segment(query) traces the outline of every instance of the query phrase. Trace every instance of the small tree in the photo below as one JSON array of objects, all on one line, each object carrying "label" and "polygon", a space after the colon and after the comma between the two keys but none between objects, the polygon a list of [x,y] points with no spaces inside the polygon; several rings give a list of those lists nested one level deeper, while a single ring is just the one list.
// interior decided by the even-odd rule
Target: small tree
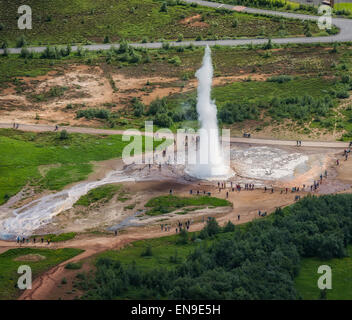
[{"label": "small tree", "polygon": [[233,232],[235,230],[235,226],[231,221],[227,221],[229,222],[224,226],[223,231],[223,232],[227,233],[225,232]]},{"label": "small tree", "polygon": [[24,36],[25,35],[22,35],[17,39],[16,46],[19,48],[27,46],[27,42]]},{"label": "small tree", "polygon": [[270,38],[269,36],[268,41],[264,46],[263,49],[268,50],[272,49],[273,47],[271,37]]},{"label": "small tree", "polygon": [[238,26],[238,19],[236,18],[235,17],[232,23],[232,27],[235,28]]},{"label": "small tree", "polygon": [[167,4],[165,1],[161,6],[160,11],[161,12],[167,12],[168,11]]},{"label": "small tree", "polygon": [[65,140],[69,138],[68,132],[65,130],[63,130],[61,131],[59,136],[60,140]]},{"label": "small tree", "polygon": [[110,43],[110,39],[109,36],[105,36],[104,41],[105,44]]}]

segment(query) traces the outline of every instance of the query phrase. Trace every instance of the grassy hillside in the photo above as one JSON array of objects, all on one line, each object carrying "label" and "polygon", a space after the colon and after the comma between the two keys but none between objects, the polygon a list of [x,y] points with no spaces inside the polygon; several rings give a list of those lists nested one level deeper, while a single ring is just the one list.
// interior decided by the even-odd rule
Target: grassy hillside
[{"label": "grassy hillside", "polygon": [[317,281],[322,274],[317,273],[319,266],[324,265],[330,266],[332,271],[332,289],[327,291],[327,300],[352,300],[352,246],[348,246],[348,256],[344,258],[338,259],[323,260],[316,258],[308,258],[302,259],[300,271],[298,276],[295,280],[296,287],[304,299],[311,300],[315,300],[320,298],[320,291],[317,285]]},{"label": "grassy hillside", "polygon": [[61,190],[65,185],[85,179],[92,172],[93,166],[88,162],[105,160],[120,157],[123,149],[129,142],[123,142],[120,135],[109,136],[77,134],[69,134],[68,139],[60,139],[60,134],[47,132],[43,133],[34,133],[2,129],[0,129],[0,204],[6,201],[28,183],[40,189]]},{"label": "grassy hillside", "polygon": [[[41,249],[20,248],[16,249],[12,249],[0,254],[0,300],[14,299],[22,292],[16,288],[17,281],[20,275],[17,273],[18,267],[25,264],[31,266],[33,279],[39,275],[62,262],[71,258],[83,252],[83,250],[70,248],[51,250],[53,249]],[[34,258],[38,258],[37,261],[30,261]]]},{"label": "grassy hillside", "polygon": [[[107,35],[112,42],[124,38],[132,41],[168,39],[175,40],[179,38],[189,39],[204,38],[214,39],[232,37],[281,36],[304,35],[304,23],[296,21],[262,17],[238,13],[227,13],[222,10],[189,5],[176,5],[176,1],[169,1],[166,10],[161,9],[164,1],[152,0],[102,0],[98,1],[86,0],[60,0],[56,1],[34,0],[29,0],[25,3],[32,8],[33,16],[33,29],[22,31],[17,28],[17,14],[18,4],[10,0],[5,0],[0,2],[0,22],[2,26],[0,33],[0,43],[6,40],[10,46],[16,45],[16,39],[23,34],[31,45],[49,44],[80,43],[87,43],[87,41],[102,42]],[[316,23],[310,23],[310,33],[315,34],[319,33]],[[201,15],[191,21],[184,19]]]}]

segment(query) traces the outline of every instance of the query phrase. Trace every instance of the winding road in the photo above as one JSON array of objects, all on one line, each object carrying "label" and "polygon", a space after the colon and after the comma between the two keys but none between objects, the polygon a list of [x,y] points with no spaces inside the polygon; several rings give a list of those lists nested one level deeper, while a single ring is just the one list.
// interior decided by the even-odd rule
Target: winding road
[{"label": "winding road", "polygon": [[[340,29],[339,33],[335,35],[318,37],[304,37],[276,38],[272,39],[272,43],[278,44],[301,43],[320,43],[347,42],[352,41],[352,19],[336,18],[332,18],[332,23]],[[183,0],[184,2],[191,3],[197,3],[198,5],[215,8],[223,8],[235,11],[254,14],[278,16],[286,18],[302,20],[309,20],[318,21],[319,16],[292,13],[244,7],[199,0]],[[176,41],[167,42],[172,46],[186,46],[192,44],[196,46],[216,45],[227,46],[237,46],[251,44],[263,44],[268,41],[266,38],[244,39],[222,40],[189,41],[176,42]],[[89,51],[108,50],[112,47],[119,47],[119,44],[92,44],[92,45],[81,46]],[[130,45],[134,47],[141,47],[150,49],[161,48],[162,46],[162,42],[154,42],[152,43],[131,43]],[[28,47],[29,50],[33,52],[43,52],[46,48],[44,45],[39,47]],[[18,54],[21,52],[21,48],[9,48],[8,51],[11,54]],[[78,46],[72,46],[72,51],[77,51]],[[0,54],[2,54],[4,50],[0,48]]]}]

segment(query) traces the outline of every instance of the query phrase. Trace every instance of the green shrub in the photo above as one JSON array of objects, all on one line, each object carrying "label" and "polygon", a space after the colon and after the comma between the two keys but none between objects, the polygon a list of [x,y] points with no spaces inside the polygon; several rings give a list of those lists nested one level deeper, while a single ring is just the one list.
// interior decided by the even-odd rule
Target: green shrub
[{"label": "green shrub", "polygon": [[65,265],[65,269],[73,270],[77,270],[81,269],[82,265],[82,262],[78,262],[74,263],[72,262],[70,263],[69,263]]},{"label": "green shrub", "polygon": [[66,130],[62,130],[59,135],[59,139],[61,140],[65,140],[69,138],[69,135],[67,131]]},{"label": "green shrub", "polygon": [[160,127],[166,128],[170,128],[173,124],[173,122],[171,118],[165,113],[158,113],[155,118],[154,121],[154,123]]},{"label": "green shrub", "polygon": [[84,117],[88,119],[95,119],[93,118],[102,119],[108,119],[111,117],[111,113],[109,110],[103,109],[92,108],[88,108],[88,109],[81,110],[83,109],[77,111],[76,113],[76,117],[79,119]]},{"label": "green shrub", "polygon": [[168,11],[167,4],[166,2],[163,2],[161,6],[159,11],[162,12],[167,12]]},{"label": "green shrub", "polygon": [[168,62],[177,66],[180,66],[181,64],[182,63],[180,58],[178,57],[180,56],[175,56],[171,58],[168,60]]},{"label": "green shrub", "polygon": [[144,257],[151,257],[153,255],[152,248],[149,244],[145,249],[146,250],[142,251],[141,256]]},{"label": "green shrub", "polygon": [[266,81],[271,82],[283,83],[288,82],[294,79],[293,78],[292,76],[284,75],[281,75],[277,76],[273,76],[267,79]]},{"label": "green shrub", "polygon": [[16,47],[19,48],[27,46],[28,44],[24,35],[22,35],[17,39],[16,43]]}]

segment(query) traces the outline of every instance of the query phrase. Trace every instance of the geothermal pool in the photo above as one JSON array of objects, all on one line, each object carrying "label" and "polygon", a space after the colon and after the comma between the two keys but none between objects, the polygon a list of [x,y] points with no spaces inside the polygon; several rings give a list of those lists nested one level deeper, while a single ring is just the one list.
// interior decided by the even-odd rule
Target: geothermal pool
[{"label": "geothermal pool", "polygon": [[309,155],[298,152],[290,152],[282,149],[265,146],[259,146],[261,147],[237,148],[231,151],[231,160],[236,169],[236,171],[240,176],[262,180],[290,180],[310,170],[314,166],[323,167],[325,160],[323,155]]}]

